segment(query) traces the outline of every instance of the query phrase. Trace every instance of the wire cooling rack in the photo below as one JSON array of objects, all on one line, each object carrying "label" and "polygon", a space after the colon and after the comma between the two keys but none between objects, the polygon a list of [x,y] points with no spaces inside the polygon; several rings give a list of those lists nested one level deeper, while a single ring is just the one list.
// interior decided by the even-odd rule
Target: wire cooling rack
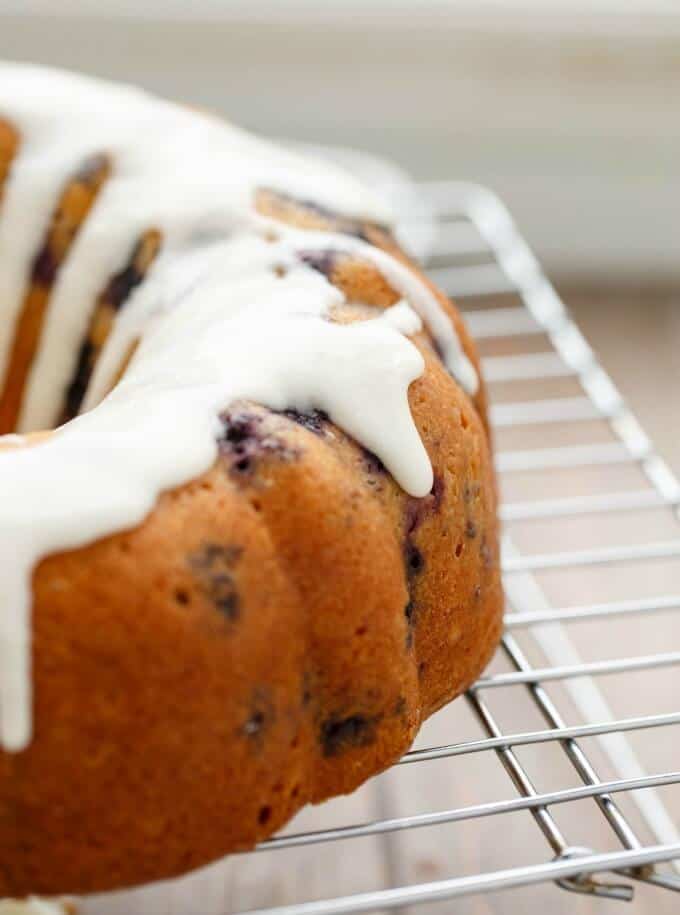
[{"label": "wire cooling rack", "polygon": [[[505,634],[495,662],[465,697],[477,733],[456,742],[426,743],[409,752],[391,771],[373,782],[379,785],[411,768],[440,765],[439,783],[455,785],[464,803],[451,806],[445,792],[435,793],[437,807],[301,831],[296,821],[288,833],[274,838],[240,861],[288,849],[297,855],[337,843],[351,868],[361,867],[361,839],[408,840],[430,828],[459,828],[491,817],[499,825],[485,843],[524,846],[528,828],[539,843],[503,868],[485,868],[483,852],[462,872],[456,868],[464,846],[446,838],[448,874],[427,881],[388,865],[379,887],[307,901],[304,885],[274,898],[286,904],[248,910],[263,915],[323,915],[390,910],[552,881],[565,890],[628,901],[638,880],[671,891],[680,891],[680,752],[680,691],[677,678],[680,648],[680,538],[676,527],[680,502],[680,485],[654,448],[578,330],[502,204],[491,192],[477,186],[446,182],[420,186],[436,213],[438,229],[426,266],[434,281],[456,298],[481,349],[492,398],[504,526],[503,563],[507,603]],[[501,789],[501,799],[469,796],[480,782],[458,768],[467,758]],[[552,751],[547,763],[530,752]],[[390,804],[378,803],[378,812],[391,813]],[[328,896],[328,883],[321,881],[318,890]],[[448,708],[465,709],[465,699]],[[632,715],[617,711],[632,704]]]},{"label": "wire cooling rack", "polygon": [[[628,901],[633,895],[633,881],[643,881],[680,892],[680,835],[660,788],[680,784],[680,770],[649,771],[630,742],[632,734],[645,731],[649,740],[662,731],[671,749],[680,735],[680,688],[665,694],[667,708],[646,707],[643,714],[617,718],[600,683],[608,675],[624,674],[637,695],[645,695],[644,673],[680,665],[680,624],[673,642],[673,611],[680,611],[680,566],[663,577],[676,582],[676,593],[627,592],[623,598],[564,606],[545,593],[540,574],[563,571],[577,577],[586,569],[620,580],[625,566],[634,582],[655,576],[648,563],[680,557],[680,536],[655,537],[649,511],[679,512],[680,485],[638,424],[569,315],[501,202],[488,190],[467,184],[437,183],[420,187],[437,212],[438,230],[426,268],[438,284],[457,299],[484,354],[484,370],[492,391],[506,392],[491,410],[499,445],[497,463],[503,491],[519,476],[529,480],[530,497],[503,501],[503,566],[507,599],[506,630],[499,653],[509,668],[483,676],[467,694],[467,701],[488,736],[413,750],[399,764],[424,766],[443,758],[454,768],[459,758],[471,754],[494,755],[508,774],[513,797],[286,835],[264,843],[263,849],[281,849],[391,833],[527,811],[546,840],[547,860],[500,869],[257,910],[278,915],[326,915],[391,909],[548,881],[575,892]],[[554,811],[585,798],[596,805],[616,844],[604,852],[595,844],[572,846]],[[541,792],[520,757],[521,747],[553,743],[570,764],[577,782]],[[620,640],[617,623],[634,624],[663,613],[668,613],[663,652],[619,655],[609,644]],[[585,547],[527,551],[522,543],[532,522],[548,533],[565,532],[574,518],[607,533]],[[519,688],[525,690],[545,726],[520,732],[494,715],[494,694]],[[606,656],[584,661],[569,632],[577,622],[599,621],[600,644],[607,644]],[[642,512],[643,539],[622,542],[623,521],[633,520]],[[581,721],[569,726],[548,685],[560,681],[562,701]],[[616,485],[616,472],[631,467],[640,485]],[[597,753],[608,775],[604,778],[595,767],[588,738],[598,738]],[[530,639],[539,664],[532,663],[519,638]],[[595,482],[583,493],[577,485],[595,470]],[[548,396],[557,384],[568,385],[569,396]],[[527,399],[513,399],[516,389],[532,392]]]}]

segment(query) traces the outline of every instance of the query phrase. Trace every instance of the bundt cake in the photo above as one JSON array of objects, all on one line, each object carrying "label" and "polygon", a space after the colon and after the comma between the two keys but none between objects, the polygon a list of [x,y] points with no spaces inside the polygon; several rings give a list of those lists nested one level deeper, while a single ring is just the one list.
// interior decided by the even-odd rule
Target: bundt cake
[{"label": "bundt cake", "polygon": [[404,754],[423,720],[476,679],[498,642],[501,612],[494,483],[479,361],[458,313],[407,259],[389,231],[389,215],[367,189],[333,168],[270,146],[210,116],[153,98],[140,91],[51,70],[0,64],[0,611],[0,895],[82,893],[167,878],[258,842],[283,825],[302,805],[348,791]]}]

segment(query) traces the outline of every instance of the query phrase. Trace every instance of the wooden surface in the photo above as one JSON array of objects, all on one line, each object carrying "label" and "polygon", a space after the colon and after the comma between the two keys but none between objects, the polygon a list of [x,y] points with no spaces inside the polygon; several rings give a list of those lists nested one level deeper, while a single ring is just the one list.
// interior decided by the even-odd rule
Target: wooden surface
[{"label": "wooden surface", "polygon": [[[150,915],[213,915],[468,874],[551,860],[551,852],[529,812],[396,833],[381,837],[316,845],[302,849],[237,856],[169,885],[87,900],[83,915],[119,915],[140,912]],[[667,457],[680,470],[680,438],[677,434],[678,353],[680,349],[680,316],[671,299],[647,303],[574,296],[577,314],[602,358]],[[508,777],[494,754],[485,753],[395,768],[352,795],[304,812],[289,827],[289,832],[445,809],[517,796]],[[606,915],[617,912],[669,915],[678,911],[679,896],[637,883],[633,906],[566,893],[549,884],[408,910],[419,915],[455,912],[466,915],[549,913],[553,915]],[[680,530],[670,510],[650,509],[611,516],[583,516],[561,521],[525,521],[512,525],[513,541],[524,552],[542,552],[677,538]],[[556,607],[680,591],[680,560],[544,572],[538,576],[542,588]],[[680,649],[678,611],[642,618],[570,625],[568,634],[585,661]],[[508,475],[503,481],[503,496],[511,501],[645,486],[641,473],[629,467]],[[620,675],[597,679],[614,715],[622,717],[678,710],[678,667],[654,673]],[[552,809],[568,843],[605,851],[621,846],[591,799]],[[498,434],[498,448],[538,447],[612,438],[603,423],[580,423],[552,428],[511,428]],[[519,748],[518,755],[540,792],[579,785],[579,779],[558,744]],[[426,724],[417,742],[420,747],[485,736],[465,699],[460,699]],[[525,688],[517,687],[486,692],[494,714],[505,731],[515,732],[545,727]],[[634,734],[630,741],[648,773],[679,768],[677,728]],[[493,386],[495,402],[575,395],[573,380],[541,384],[525,382]],[[484,344],[485,354],[546,347],[546,340],[518,338],[511,342],[495,341]],[[582,743],[603,780],[618,775],[595,739]],[[584,721],[560,684],[548,688],[570,725]],[[651,841],[649,831],[629,797],[618,798],[643,842]],[[546,664],[540,648],[528,633],[517,637],[533,664]],[[680,787],[659,792],[680,825]],[[511,669],[506,661],[497,657],[493,670]]]},{"label": "wooden surface", "polygon": [[680,436],[677,431],[680,388],[680,288],[671,291],[647,292],[634,290],[628,293],[564,291],[564,296],[583,331],[600,356],[624,396],[665,458],[680,476]]}]

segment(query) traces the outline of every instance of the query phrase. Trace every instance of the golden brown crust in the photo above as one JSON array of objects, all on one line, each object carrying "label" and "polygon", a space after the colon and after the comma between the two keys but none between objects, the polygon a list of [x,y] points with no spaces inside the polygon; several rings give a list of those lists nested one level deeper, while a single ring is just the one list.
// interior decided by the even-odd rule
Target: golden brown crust
[{"label": "golden brown crust", "polygon": [[[467,687],[487,662],[500,636],[501,608],[494,487],[482,392],[474,405],[445,370],[424,332],[414,339],[425,359],[425,372],[408,390],[413,416],[433,465],[435,482],[431,495],[415,500],[400,489],[378,460],[320,414],[276,413],[251,403],[232,404],[223,414],[218,461],[203,477],[165,494],[143,525],[83,548],[51,556],[40,563],[33,578],[35,738],[25,753],[0,756],[0,895],[87,892],[151,881],[186,871],[234,850],[250,847],[283,825],[302,805],[349,791],[405,753],[424,718]],[[315,265],[345,292],[349,302],[334,313],[335,320],[357,320],[393,303],[398,296],[372,267],[345,256]],[[465,350],[476,361],[471,341],[460,327]],[[286,201],[285,218],[294,221],[294,204]],[[453,320],[458,321],[454,308],[442,300]]]}]

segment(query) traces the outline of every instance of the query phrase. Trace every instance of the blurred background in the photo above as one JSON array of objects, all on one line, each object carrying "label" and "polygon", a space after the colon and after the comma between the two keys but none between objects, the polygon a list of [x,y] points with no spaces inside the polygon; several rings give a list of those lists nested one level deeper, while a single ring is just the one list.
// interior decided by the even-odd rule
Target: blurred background
[{"label": "blurred background", "polygon": [[[487,184],[501,195],[634,406],[644,413],[668,458],[679,466],[680,454],[668,433],[667,417],[655,406],[658,388],[672,381],[679,341],[680,223],[680,6],[660,0],[495,0],[288,0],[0,0],[0,56],[68,67],[137,83],[179,100],[216,110],[247,128],[278,137],[358,148],[394,160],[417,178],[459,178]],[[655,349],[651,378],[633,351]]]}]

